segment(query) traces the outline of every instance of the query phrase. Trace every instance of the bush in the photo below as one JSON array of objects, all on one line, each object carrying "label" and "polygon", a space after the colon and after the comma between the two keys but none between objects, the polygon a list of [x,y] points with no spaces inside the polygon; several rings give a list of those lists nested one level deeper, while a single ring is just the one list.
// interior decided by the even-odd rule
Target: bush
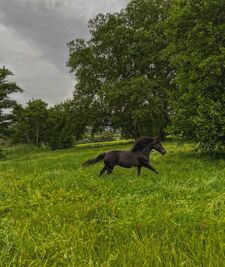
[{"label": "bush", "polygon": [[73,146],[74,142],[74,132],[73,125],[71,122],[71,118],[69,112],[69,107],[70,109],[68,102],[65,102],[65,103],[57,105],[49,110],[48,111],[48,117],[46,134],[46,138],[48,146],[52,149],[60,149],[69,148]]},{"label": "bush", "polygon": [[114,140],[114,137],[112,132],[110,131],[105,131],[100,134],[101,141],[110,141]]}]

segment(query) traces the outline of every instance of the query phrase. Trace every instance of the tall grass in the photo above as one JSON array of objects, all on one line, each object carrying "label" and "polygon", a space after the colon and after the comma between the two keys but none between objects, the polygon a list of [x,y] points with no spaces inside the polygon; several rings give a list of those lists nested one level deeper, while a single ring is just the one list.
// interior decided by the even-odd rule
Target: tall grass
[{"label": "tall grass", "polygon": [[[137,177],[135,169],[123,169],[118,167],[110,177],[98,178],[100,163],[87,169],[80,168],[81,163],[87,159],[110,149],[106,147],[57,151],[51,152],[44,150],[22,151],[12,150],[5,161],[0,162],[0,266],[130,266],[224,266],[225,258],[225,161],[222,153],[219,158],[214,158],[194,152],[192,145],[178,146],[171,142],[164,145],[168,152],[165,157],[153,152],[152,163],[160,172],[158,176],[147,170],[143,170],[141,177]],[[130,146],[121,146],[122,150]]]}]

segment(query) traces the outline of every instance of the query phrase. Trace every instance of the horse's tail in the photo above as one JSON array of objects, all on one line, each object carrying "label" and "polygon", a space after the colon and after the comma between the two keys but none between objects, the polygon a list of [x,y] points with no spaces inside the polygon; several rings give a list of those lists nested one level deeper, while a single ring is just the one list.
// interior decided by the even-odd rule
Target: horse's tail
[{"label": "horse's tail", "polygon": [[87,160],[87,161],[82,164],[82,165],[86,167],[90,165],[94,164],[103,160],[105,156],[105,153],[103,153],[101,154],[94,159]]}]

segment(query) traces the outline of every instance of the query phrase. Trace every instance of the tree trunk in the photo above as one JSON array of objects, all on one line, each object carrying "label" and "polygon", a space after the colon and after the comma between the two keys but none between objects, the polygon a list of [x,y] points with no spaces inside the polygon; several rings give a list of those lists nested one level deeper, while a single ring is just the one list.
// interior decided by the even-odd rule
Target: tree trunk
[{"label": "tree trunk", "polygon": [[134,132],[133,136],[135,140],[135,141],[139,139],[141,135],[140,134],[138,127],[138,126],[136,123],[134,127]]},{"label": "tree trunk", "polygon": [[39,123],[37,124],[36,137],[36,145],[39,145]]}]

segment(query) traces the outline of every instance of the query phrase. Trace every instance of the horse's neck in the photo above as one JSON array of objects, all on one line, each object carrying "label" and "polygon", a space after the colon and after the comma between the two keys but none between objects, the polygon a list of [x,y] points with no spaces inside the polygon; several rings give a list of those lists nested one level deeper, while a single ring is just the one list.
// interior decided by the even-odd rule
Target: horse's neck
[{"label": "horse's neck", "polygon": [[151,147],[153,146],[151,142],[150,144],[145,147],[141,150],[133,152],[131,149],[131,153],[138,153],[143,154],[149,159],[150,154],[153,148]]},{"label": "horse's neck", "polygon": [[142,153],[148,157],[148,159],[152,150],[152,144],[150,144],[142,150]]}]

